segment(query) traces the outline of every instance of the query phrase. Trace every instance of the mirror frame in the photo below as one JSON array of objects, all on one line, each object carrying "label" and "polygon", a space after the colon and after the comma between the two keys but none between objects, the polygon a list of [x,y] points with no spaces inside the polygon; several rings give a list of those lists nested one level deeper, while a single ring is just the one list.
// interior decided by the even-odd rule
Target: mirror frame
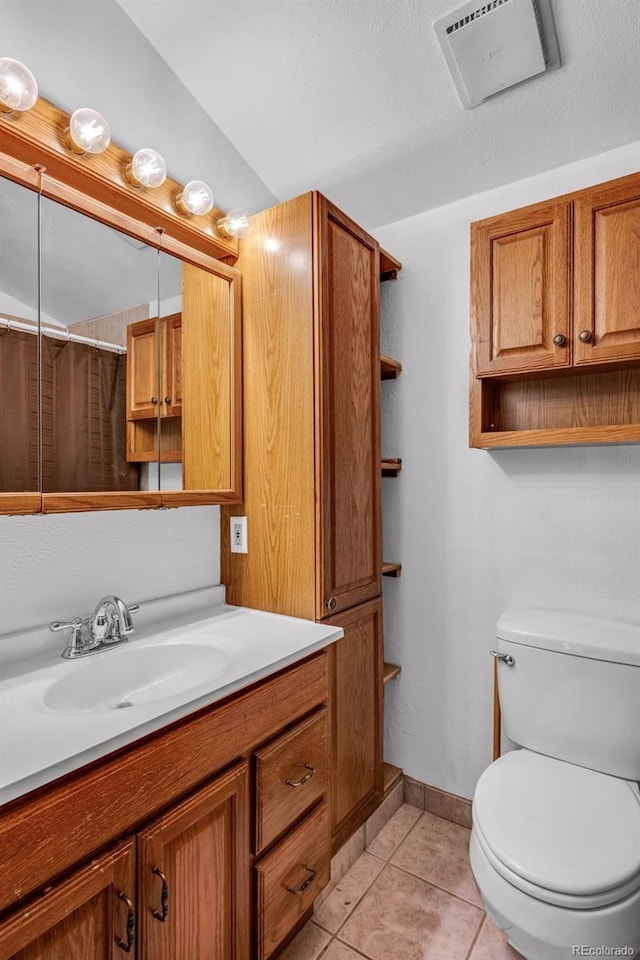
[{"label": "mirror frame", "polygon": [[28,514],[167,507],[242,502],[242,355],[241,274],[225,261],[235,262],[239,245],[235,238],[221,238],[212,224],[223,211],[214,211],[207,219],[204,227],[194,225],[195,220],[178,215],[173,208],[173,198],[182,188],[176,181],[167,180],[162,189],[147,192],[133,187],[124,179],[124,167],[130,155],[112,143],[104,155],[71,155],[64,145],[64,134],[69,124],[69,116],[41,98],[31,112],[17,116],[0,113],[0,128],[3,150],[0,154],[0,175],[154,247],[226,280],[230,288],[229,334],[231,362],[229,372],[231,427],[230,486],[220,490],[142,491],[80,493],[0,492],[0,514]]}]

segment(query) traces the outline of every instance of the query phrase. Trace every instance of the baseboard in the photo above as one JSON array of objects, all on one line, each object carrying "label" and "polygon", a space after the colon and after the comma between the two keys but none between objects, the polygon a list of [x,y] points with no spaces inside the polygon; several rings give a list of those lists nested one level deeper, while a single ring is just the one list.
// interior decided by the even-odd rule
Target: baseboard
[{"label": "baseboard", "polygon": [[471,828],[472,822],[471,814],[472,804],[470,800],[449,793],[406,776],[404,776],[404,802],[468,828]]}]

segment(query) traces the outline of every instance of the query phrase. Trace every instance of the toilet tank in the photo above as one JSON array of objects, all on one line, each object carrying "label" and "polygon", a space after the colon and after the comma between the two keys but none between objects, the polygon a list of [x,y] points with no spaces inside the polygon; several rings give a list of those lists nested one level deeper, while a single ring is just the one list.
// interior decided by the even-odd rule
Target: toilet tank
[{"label": "toilet tank", "polygon": [[552,611],[532,610],[508,610],[498,620],[496,648],[499,653],[512,655],[513,665],[498,660],[498,682],[504,734],[516,744],[540,753],[619,777],[640,781],[640,625]]}]

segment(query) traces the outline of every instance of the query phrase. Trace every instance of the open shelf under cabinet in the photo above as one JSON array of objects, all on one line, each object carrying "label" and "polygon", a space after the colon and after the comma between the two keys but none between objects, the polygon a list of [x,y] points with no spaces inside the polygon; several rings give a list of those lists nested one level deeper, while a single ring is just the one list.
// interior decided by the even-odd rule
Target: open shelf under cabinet
[{"label": "open shelf under cabinet", "polygon": [[383,684],[385,685],[399,675],[401,671],[401,667],[402,666],[386,662],[385,661],[383,672]]},{"label": "open shelf under cabinet", "polygon": [[388,356],[381,354],[380,358],[381,374],[381,380],[388,380],[397,379],[402,371],[402,364],[397,360]]}]

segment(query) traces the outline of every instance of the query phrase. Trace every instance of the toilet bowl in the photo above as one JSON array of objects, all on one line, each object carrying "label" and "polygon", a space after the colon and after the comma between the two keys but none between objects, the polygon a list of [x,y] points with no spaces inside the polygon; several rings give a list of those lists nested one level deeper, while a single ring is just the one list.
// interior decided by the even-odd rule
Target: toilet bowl
[{"label": "toilet bowl", "polygon": [[516,747],[489,766],[480,777],[474,795],[470,855],[471,866],[488,914],[526,960],[568,960],[575,957],[640,957],[640,630],[640,626],[563,613],[530,610],[506,612],[498,623],[496,651],[503,730]]},{"label": "toilet bowl", "polygon": [[512,945],[529,960],[568,960],[579,955],[633,957],[640,948],[640,791],[636,784],[522,749],[506,754],[489,767],[479,780],[474,799],[470,859],[486,908],[495,923],[504,929]]}]

